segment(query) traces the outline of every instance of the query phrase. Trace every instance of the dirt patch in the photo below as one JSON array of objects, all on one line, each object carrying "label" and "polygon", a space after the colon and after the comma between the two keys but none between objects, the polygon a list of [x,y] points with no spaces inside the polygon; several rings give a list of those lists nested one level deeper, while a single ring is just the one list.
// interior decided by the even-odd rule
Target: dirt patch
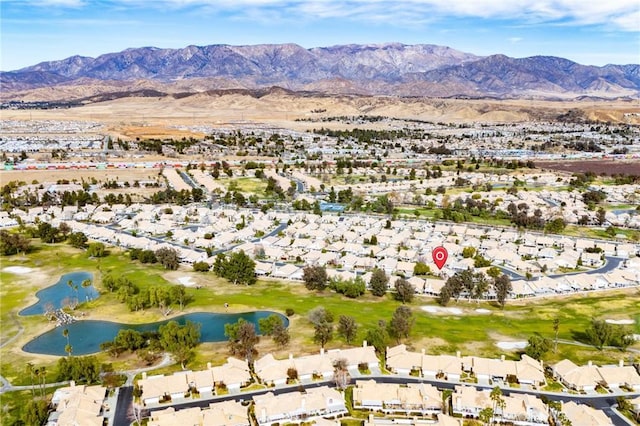
[{"label": "dirt patch", "polygon": [[[0,171],[0,181],[4,182],[17,181],[22,181],[28,183],[35,181],[39,183],[55,183],[62,180],[81,182],[82,179],[89,182],[93,179],[99,182],[113,181],[134,183],[136,180],[141,181],[145,181],[149,180],[156,181],[159,173],[159,169],[113,169],[97,170],[75,169],[67,170],[24,170]],[[140,190],[140,188],[132,188],[127,191],[132,192]],[[106,191],[104,192],[117,192],[117,190]]]},{"label": "dirt patch", "polygon": [[597,175],[629,175],[640,176],[640,162],[636,160],[608,160],[586,160],[564,161],[535,162],[535,166],[540,168],[563,171],[571,173],[584,173],[591,172]]}]

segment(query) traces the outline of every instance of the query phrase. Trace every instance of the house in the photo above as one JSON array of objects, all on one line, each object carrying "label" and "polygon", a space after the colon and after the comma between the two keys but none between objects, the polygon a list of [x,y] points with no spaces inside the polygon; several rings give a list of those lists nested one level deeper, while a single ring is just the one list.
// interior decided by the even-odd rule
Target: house
[{"label": "house", "polygon": [[460,380],[460,378],[462,371],[462,361],[458,353],[457,356],[445,355],[425,355],[423,359],[422,371],[423,377],[443,379],[445,380],[456,381]]},{"label": "house", "polygon": [[411,413],[434,414],[442,411],[443,406],[442,399],[442,394],[435,387],[428,384],[420,383],[410,383],[405,385],[386,383],[377,383],[373,380],[367,381],[356,381],[356,386],[353,391],[353,403],[355,408],[381,411],[385,413],[402,413],[407,414]]},{"label": "house", "polygon": [[296,423],[302,421],[311,421],[315,418],[323,418],[327,417],[334,418],[342,416],[348,413],[342,393],[323,385],[323,387],[308,389],[304,393],[294,392],[279,395],[275,395],[271,392],[253,397],[255,414],[258,425],[271,425],[277,423]]},{"label": "house", "polygon": [[144,405],[157,404],[162,400],[168,399],[172,400],[182,398],[189,390],[189,384],[187,380],[187,372],[179,372],[168,376],[160,375],[147,377],[146,373],[143,373],[143,378],[138,381],[138,385],[142,392],[142,394],[140,398]]},{"label": "house", "polygon": [[346,360],[348,370],[349,369],[355,369],[361,364],[366,365],[369,370],[379,370],[379,361],[377,357],[373,346],[368,346],[367,342],[363,340],[363,345],[359,347],[344,349],[334,349],[326,351],[326,354],[331,361],[332,365],[338,360],[342,359]]},{"label": "house", "polygon": [[547,406],[543,402],[543,401],[535,396],[527,394],[513,394],[510,396],[503,396],[504,406],[503,408],[498,407],[496,410],[496,417],[501,418],[503,422],[516,424],[537,425],[548,425],[549,414]]},{"label": "house", "polygon": [[414,371],[420,371],[422,374],[422,359],[424,355],[424,351],[421,353],[407,351],[406,346],[407,345],[401,344],[392,348],[387,348],[386,355],[386,365],[389,370],[396,374],[403,374],[407,375]]},{"label": "house", "polygon": [[281,278],[289,280],[298,280],[298,281],[302,280],[303,274],[303,270],[295,265],[291,264],[285,264],[281,266],[275,266],[272,271],[272,276],[277,278]]},{"label": "house", "polygon": [[516,377],[516,362],[506,360],[504,356],[499,359],[494,359],[471,356],[462,358],[464,371],[472,372],[479,381],[499,380],[504,381],[510,376]]},{"label": "house", "polygon": [[546,383],[543,364],[542,362],[534,359],[525,354],[523,354],[520,361],[516,361],[516,375],[518,383],[536,386],[544,386]]},{"label": "house", "polygon": [[101,386],[95,386],[77,385],[72,381],[70,386],[57,389],[52,397],[51,404],[55,409],[49,416],[47,425],[72,426],[78,425],[97,426],[102,426],[104,419],[103,413],[105,407],[104,405],[107,393],[107,389]]},{"label": "house", "polygon": [[214,380],[214,385],[218,386],[223,385],[231,392],[240,390],[240,388],[249,384],[251,380],[251,374],[247,363],[248,362],[231,357],[229,357],[224,365],[212,367],[211,370]]},{"label": "house", "polygon": [[597,385],[602,381],[602,377],[598,372],[598,368],[589,362],[587,366],[578,366],[571,361],[566,359],[564,359],[553,366],[553,372],[555,377],[556,377],[566,386],[577,391],[594,391]]},{"label": "house", "polygon": [[452,411],[454,415],[458,414],[464,417],[470,417],[477,418],[481,410],[488,407],[492,407],[493,403],[490,397],[490,390],[478,391],[475,387],[467,386],[456,386],[454,392],[451,396]]},{"label": "house", "polygon": [[[578,404],[572,401],[570,401],[562,404],[561,412],[570,422],[570,424],[584,426],[608,426],[613,424],[610,418],[606,416],[604,412],[582,404]],[[555,413],[554,418],[558,419],[560,413]]]},{"label": "house", "polygon": [[273,386],[284,385],[287,381],[289,368],[294,368],[292,357],[285,360],[276,360],[270,352],[254,362],[254,369],[256,374],[265,384]]},{"label": "house", "polygon": [[630,388],[637,392],[640,391],[640,376],[634,366],[624,366],[621,360],[619,365],[598,367],[598,372],[602,378],[602,381],[604,385],[610,388],[614,387],[615,388],[623,386]]}]

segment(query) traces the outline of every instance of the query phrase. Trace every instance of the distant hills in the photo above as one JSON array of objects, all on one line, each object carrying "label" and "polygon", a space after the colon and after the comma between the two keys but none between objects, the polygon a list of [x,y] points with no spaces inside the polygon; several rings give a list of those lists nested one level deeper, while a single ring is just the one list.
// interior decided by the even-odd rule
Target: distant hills
[{"label": "distant hills", "polygon": [[45,62],[19,70],[0,73],[0,83],[4,98],[18,99],[30,91],[41,88],[61,88],[60,96],[69,96],[69,88],[75,86],[90,86],[92,95],[105,94],[110,91],[137,96],[150,91],[154,93],[192,93],[226,89],[256,90],[277,86],[288,90],[330,94],[352,94],[412,97],[533,98],[640,98],[640,64],[624,65],[586,66],[559,57],[537,56],[525,58],[513,58],[502,55],[478,56],[437,45],[408,45],[391,43],[378,45],[345,45],[307,49],[295,44],[271,44],[244,46],[219,45],[191,46],[180,49],[163,49],[152,47],[134,48],[93,58],[76,56],[57,61]]}]

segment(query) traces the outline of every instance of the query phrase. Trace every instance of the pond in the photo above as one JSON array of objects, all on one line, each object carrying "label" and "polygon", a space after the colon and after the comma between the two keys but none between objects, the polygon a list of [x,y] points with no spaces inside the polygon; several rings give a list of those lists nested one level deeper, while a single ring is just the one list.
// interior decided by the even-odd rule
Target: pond
[{"label": "pond", "polygon": [[[36,294],[38,302],[22,310],[19,314],[24,316],[42,314],[46,311],[46,306],[50,304],[53,309],[58,309],[63,307],[68,300],[76,299],[80,303],[95,299],[100,295],[97,289],[92,285],[85,287],[82,286],[83,281],[88,280],[93,284],[93,277],[91,273],[87,272],[72,272],[62,276],[57,283],[39,291]],[[71,286],[68,284],[71,280]]]},{"label": "pond", "polygon": [[[200,312],[182,315],[178,317],[158,322],[132,325],[107,321],[91,320],[81,320],[65,326],[58,327],[43,334],[27,343],[23,348],[24,352],[63,356],[67,354],[64,350],[67,341],[63,334],[63,329],[68,329],[69,342],[73,350],[72,355],[84,355],[99,352],[101,343],[113,340],[120,329],[133,329],[139,331],[155,331],[162,325],[173,320],[182,325],[189,321],[201,324],[201,342],[219,342],[228,340],[224,334],[224,325],[230,323],[236,323],[240,317],[256,326],[256,330],[259,334],[258,320],[275,313],[269,311],[256,311],[251,312],[229,314]],[[275,314],[281,316],[286,326],[290,323],[285,315]]]}]

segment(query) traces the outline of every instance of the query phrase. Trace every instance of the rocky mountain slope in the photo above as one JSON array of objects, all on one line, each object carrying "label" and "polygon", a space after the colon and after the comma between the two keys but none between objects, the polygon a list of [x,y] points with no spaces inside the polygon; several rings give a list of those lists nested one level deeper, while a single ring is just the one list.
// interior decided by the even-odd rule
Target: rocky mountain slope
[{"label": "rocky mountain slope", "polygon": [[442,46],[391,44],[377,45],[346,45],[307,49],[295,44],[236,46],[225,45],[191,46],[180,49],[163,49],[152,47],[134,48],[93,58],[77,56],[58,61],[45,62],[15,71],[0,73],[0,82],[4,100],[33,96],[33,89],[61,88],[60,94],[70,93],[69,87],[86,87],[91,94],[109,93],[110,88],[118,85],[119,93],[147,88],[169,93],[194,93],[219,89],[255,89],[278,86],[291,90],[338,94],[453,97],[544,98],[571,98],[586,96],[609,98],[626,97],[637,98],[640,93],[640,65],[585,66],[562,58],[540,56],[518,59],[500,55],[481,57]]}]

